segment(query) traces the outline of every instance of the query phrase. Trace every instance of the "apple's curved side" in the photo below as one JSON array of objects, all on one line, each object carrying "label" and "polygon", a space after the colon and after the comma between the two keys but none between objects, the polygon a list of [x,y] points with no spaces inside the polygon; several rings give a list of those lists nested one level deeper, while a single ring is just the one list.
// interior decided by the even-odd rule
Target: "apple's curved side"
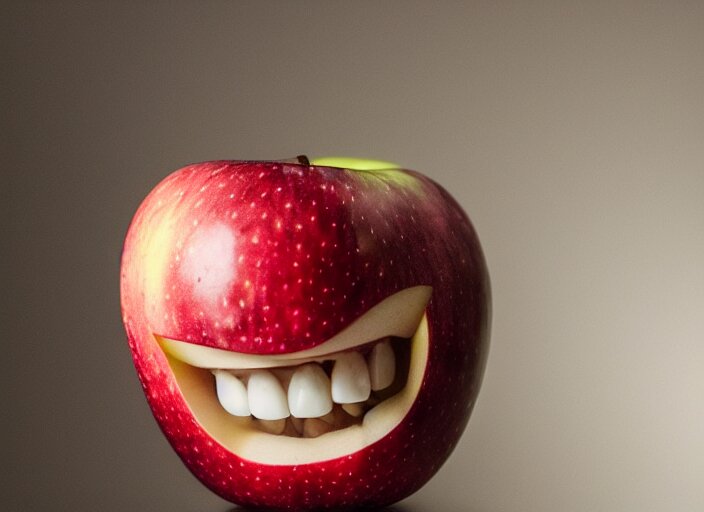
[{"label": "apple's curved side", "polygon": [[[359,260],[350,260],[348,268],[358,272],[372,267],[365,279],[377,274],[375,293],[365,297],[369,302],[410,286],[429,283],[434,291],[427,312],[430,344],[427,367],[418,397],[404,420],[386,437],[360,451],[341,458],[296,466],[269,466],[242,459],[213,440],[196,421],[183,398],[165,356],[153,337],[155,315],[175,314],[166,307],[154,305],[150,292],[164,294],[160,287],[173,272],[174,261],[153,256],[156,250],[168,251],[173,238],[165,234],[182,231],[193,224],[169,198],[179,191],[179,182],[186,174],[204,176],[223,163],[211,163],[200,169],[177,173],[166,179],[143,203],[130,226],[123,251],[121,287],[123,317],[135,366],[153,414],[169,442],[195,476],[217,494],[239,505],[283,509],[382,506],[398,501],[419,489],[444,463],[461,436],[477,397],[488,350],[490,314],[490,297],[488,273],[477,235],[463,211],[447,192],[420,174],[403,171],[358,173],[314,167],[314,183],[335,185],[345,192],[335,196],[346,205]],[[237,173],[261,173],[263,169],[253,164],[226,171]],[[237,236],[252,236],[238,225]],[[204,186],[196,180],[190,189]],[[392,276],[378,276],[379,272],[392,272]]]}]

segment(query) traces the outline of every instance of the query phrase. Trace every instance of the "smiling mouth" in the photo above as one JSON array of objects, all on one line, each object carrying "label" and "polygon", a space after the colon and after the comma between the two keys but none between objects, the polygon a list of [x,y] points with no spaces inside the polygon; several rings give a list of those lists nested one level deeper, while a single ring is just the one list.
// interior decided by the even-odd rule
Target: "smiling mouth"
[{"label": "smiling mouth", "polygon": [[431,293],[430,286],[415,286],[398,292],[379,303],[334,337],[311,349],[288,354],[266,355],[247,354],[201,346],[157,336],[157,341],[166,355],[181,393],[197,421],[213,438],[230,451],[248,460],[269,464],[300,464],[331,459],[353,453],[383,438],[402,421],[414,403],[424,376],[428,353],[428,333],[425,312]]}]

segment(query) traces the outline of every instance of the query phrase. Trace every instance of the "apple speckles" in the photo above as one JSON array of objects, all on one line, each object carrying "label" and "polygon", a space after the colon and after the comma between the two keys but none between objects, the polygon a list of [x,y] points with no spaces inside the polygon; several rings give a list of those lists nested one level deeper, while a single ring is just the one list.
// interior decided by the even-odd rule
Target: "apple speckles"
[{"label": "apple speckles", "polygon": [[[486,352],[488,324],[488,282],[481,250],[471,225],[449,194],[423,176],[406,171],[357,173],[346,170],[265,163],[218,161],[190,166],[164,179],[136,214],[124,245],[121,286],[124,321],[139,377],[154,415],[171,444],[193,473],[215,493],[240,505],[285,510],[308,508],[331,509],[387,505],[414,492],[433,475],[458,441],[477,395]],[[400,289],[419,284],[433,285],[433,295],[427,313],[431,342],[429,359],[420,393],[404,421],[379,442],[341,458],[296,466],[266,466],[242,459],[219,445],[199,426],[179,392],[165,357],[155,344],[152,333],[216,347],[261,353],[290,352],[309,348],[326,340],[380,301]],[[453,393],[446,393],[451,380]]]}]

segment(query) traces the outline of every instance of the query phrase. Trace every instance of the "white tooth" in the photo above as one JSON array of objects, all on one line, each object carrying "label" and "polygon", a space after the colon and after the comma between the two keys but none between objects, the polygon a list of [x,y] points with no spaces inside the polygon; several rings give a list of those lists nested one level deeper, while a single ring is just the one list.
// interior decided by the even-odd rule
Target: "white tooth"
[{"label": "white tooth", "polygon": [[371,390],[369,372],[363,356],[355,351],[342,354],[336,361],[332,373],[332,398],[334,402],[341,404],[359,402],[367,400]]},{"label": "white tooth", "polygon": [[288,405],[292,416],[300,418],[314,418],[323,416],[330,412],[333,407],[330,388],[330,381],[322,368],[317,363],[310,363],[300,366],[294,373],[290,381],[288,389]]},{"label": "white tooth", "polygon": [[236,416],[250,416],[250,411],[247,390],[243,382],[226,370],[213,370],[216,382],[216,391],[218,399],[223,408],[230,414]]},{"label": "white tooth", "polygon": [[369,370],[372,390],[376,391],[384,389],[393,383],[395,375],[395,358],[393,350],[389,342],[386,341],[376,344],[373,348],[369,357]]},{"label": "white tooth", "polygon": [[290,415],[285,392],[278,379],[269,370],[254,370],[249,377],[247,388],[249,405],[252,415],[257,418],[265,420],[276,420],[288,417]]}]

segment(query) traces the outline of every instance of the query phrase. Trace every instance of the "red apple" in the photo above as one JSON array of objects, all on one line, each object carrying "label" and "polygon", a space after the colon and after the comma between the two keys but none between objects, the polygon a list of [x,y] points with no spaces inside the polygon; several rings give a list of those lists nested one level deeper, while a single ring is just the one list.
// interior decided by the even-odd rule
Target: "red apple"
[{"label": "red apple", "polygon": [[[154,415],[169,442],[195,476],[219,496],[243,506],[285,510],[330,509],[388,505],[412,494],[428,481],[448,457],[465,428],[480,387],[488,346],[490,315],[490,295],[487,269],[477,236],[465,213],[444,189],[418,172],[337,160],[310,165],[303,159],[298,163],[270,161],[212,161],[189,166],[172,173],[153,190],[139,208],[126,235],[121,268],[121,298],[123,319],[137,372]],[[293,379],[307,382],[304,391]]]}]

